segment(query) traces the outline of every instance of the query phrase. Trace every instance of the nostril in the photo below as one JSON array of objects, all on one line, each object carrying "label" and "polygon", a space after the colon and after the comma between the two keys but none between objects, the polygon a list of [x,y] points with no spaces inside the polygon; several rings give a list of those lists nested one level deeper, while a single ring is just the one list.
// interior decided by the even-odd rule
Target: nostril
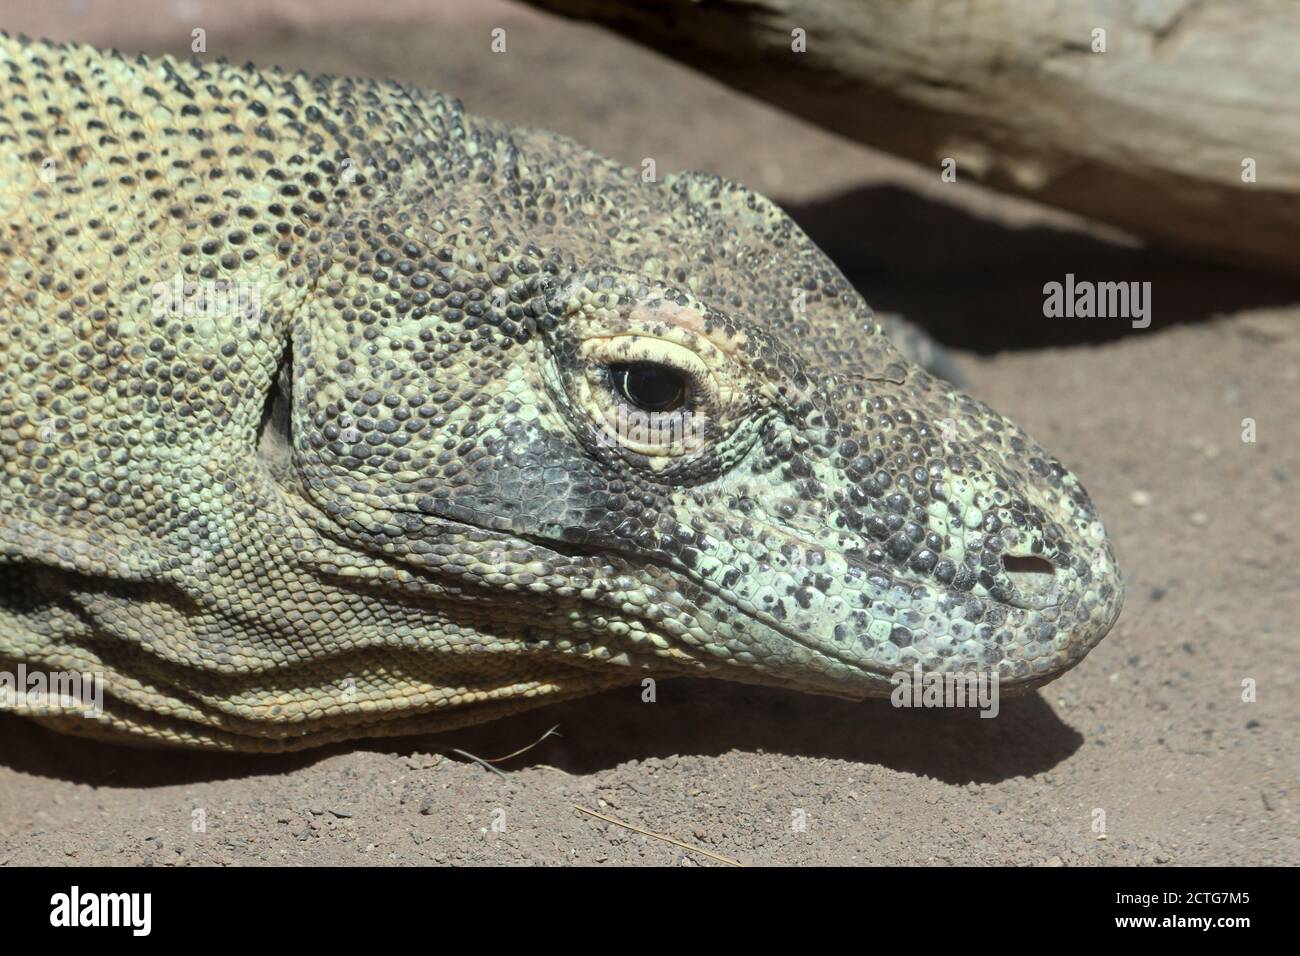
[{"label": "nostril", "polygon": [[1017,589],[1024,593],[1045,593],[1053,586],[1055,575],[1055,569],[1047,559],[1039,556],[1020,556],[1004,555],[1003,560],[1003,568]]}]

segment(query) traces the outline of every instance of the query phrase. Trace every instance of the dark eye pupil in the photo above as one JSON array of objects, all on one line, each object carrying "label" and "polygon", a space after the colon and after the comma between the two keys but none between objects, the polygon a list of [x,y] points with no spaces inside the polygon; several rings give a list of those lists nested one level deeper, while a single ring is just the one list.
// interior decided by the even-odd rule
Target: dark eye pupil
[{"label": "dark eye pupil", "polygon": [[686,386],[682,376],[672,368],[652,363],[610,364],[611,382],[616,391],[632,404],[645,411],[660,412],[676,409],[684,403]]}]

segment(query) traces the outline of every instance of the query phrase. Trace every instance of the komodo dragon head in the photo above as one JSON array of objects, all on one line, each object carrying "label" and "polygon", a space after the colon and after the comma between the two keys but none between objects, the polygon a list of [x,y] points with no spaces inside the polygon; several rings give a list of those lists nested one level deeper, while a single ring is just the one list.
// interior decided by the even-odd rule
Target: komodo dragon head
[{"label": "komodo dragon head", "polygon": [[[260,321],[205,325],[162,317],[146,332],[174,345],[167,388],[146,411],[170,418],[206,457],[201,466],[159,469],[179,521],[160,543],[181,556],[155,575],[188,596],[179,612],[138,601],[129,626],[88,602],[87,615],[147,646],[139,660],[118,662],[108,690],[133,706],[123,728],[190,743],[274,748],[450,726],[649,677],[705,675],[858,699],[890,694],[896,672],[997,673],[1004,691],[1038,685],[1076,664],[1110,629],[1122,605],[1120,576],[1096,510],[1075,476],[1010,421],[900,356],[839,270],[773,202],[713,175],[681,174],[654,181],[555,135],[467,118],[455,102],[390,85],[297,77],[176,64],[130,67],[119,61],[112,70],[147,69],[169,90],[182,75],[199,107],[175,116],[175,141],[205,144],[167,201],[192,245],[174,246],[137,281],[213,276],[265,284]],[[197,203],[223,166],[253,173],[220,177],[221,205]],[[213,114],[210,94],[228,87],[241,90]]]},{"label": "komodo dragon head", "polygon": [[340,225],[322,252],[333,264],[317,284],[293,343],[293,481],[356,550],[379,555],[465,599],[477,643],[511,642],[518,676],[563,665],[562,689],[650,675],[699,674],[855,698],[888,694],[899,671],[996,672],[1004,690],[1042,684],[1077,663],[1112,627],[1123,591],[1103,525],[1078,479],[1009,420],[903,359],[880,331],[862,297],[780,208],[750,190],[712,175],[683,174],[652,183],[553,134],[479,126],[476,159],[455,181],[404,187]]}]

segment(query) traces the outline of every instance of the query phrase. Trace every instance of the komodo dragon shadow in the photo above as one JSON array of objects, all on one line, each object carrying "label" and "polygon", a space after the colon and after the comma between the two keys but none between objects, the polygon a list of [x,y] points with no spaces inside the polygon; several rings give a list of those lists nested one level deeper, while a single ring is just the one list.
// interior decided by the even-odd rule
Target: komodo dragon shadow
[{"label": "komodo dragon shadow", "polygon": [[859,703],[706,679],[677,679],[659,683],[656,704],[642,703],[639,687],[628,687],[444,734],[358,742],[278,755],[255,755],[169,750],[144,750],[63,736],[9,715],[0,715],[0,764],[28,774],[108,787],[152,787],[291,772],[352,749],[397,754],[467,752],[491,760],[528,746],[558,724],[558,733],[499,766],[505,773],[544,764],[575,775],[592,774],[630,761],[677,756],[718,756],[732,750],[835,759],[933,777],[950,784],[987,783],[1046,771],[1073,754],[1084,740],[1037,695],[1004,700],[997,719],[980,719],[975,711],[901,711],[884,699]]}]

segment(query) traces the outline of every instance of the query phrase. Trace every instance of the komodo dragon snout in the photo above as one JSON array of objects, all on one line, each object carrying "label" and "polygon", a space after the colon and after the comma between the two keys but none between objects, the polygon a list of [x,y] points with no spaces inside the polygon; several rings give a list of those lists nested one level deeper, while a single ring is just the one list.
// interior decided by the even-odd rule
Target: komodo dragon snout
[{"label": "komodo dragon snout", "polygon": [[[702,674],[856,698],[889,693],[896,672],[997,673],[1003,689],[1039,685],[1078,662],[1116,620],[1123,592],[1109,541],[1079,481],[1012,423],[901,357],[841,273],[777,206],[737,184],[694,173],[652,181],[553,134],[469,118],[454,101],[386,84],[253,73],[223,66],[125,60],[4,40],[13,98],[0,117],[23,135],[6,168],[34,171],[6,209],[27,245],[0,249],[10,257],[4,303],[16,316],[0,378],[0,427],[8,476],[0,519],[0,661],[102,674],[109,702],[100,721],[30,706],[27,712],[62,729],[233,749],[287,749],[355,737],[443,729],[650,677]],[[158,309],[146,293],[176,278],[253,284],[258,308],[233,314]],[[44,154],[76,171],[86,155],[126,172],[37,180]],[[110,115],[118,132],[107,141],[84,110]],[[86,215],[47,225],[90,192]],[[51,60],[69,91],[42,81]]]}]

